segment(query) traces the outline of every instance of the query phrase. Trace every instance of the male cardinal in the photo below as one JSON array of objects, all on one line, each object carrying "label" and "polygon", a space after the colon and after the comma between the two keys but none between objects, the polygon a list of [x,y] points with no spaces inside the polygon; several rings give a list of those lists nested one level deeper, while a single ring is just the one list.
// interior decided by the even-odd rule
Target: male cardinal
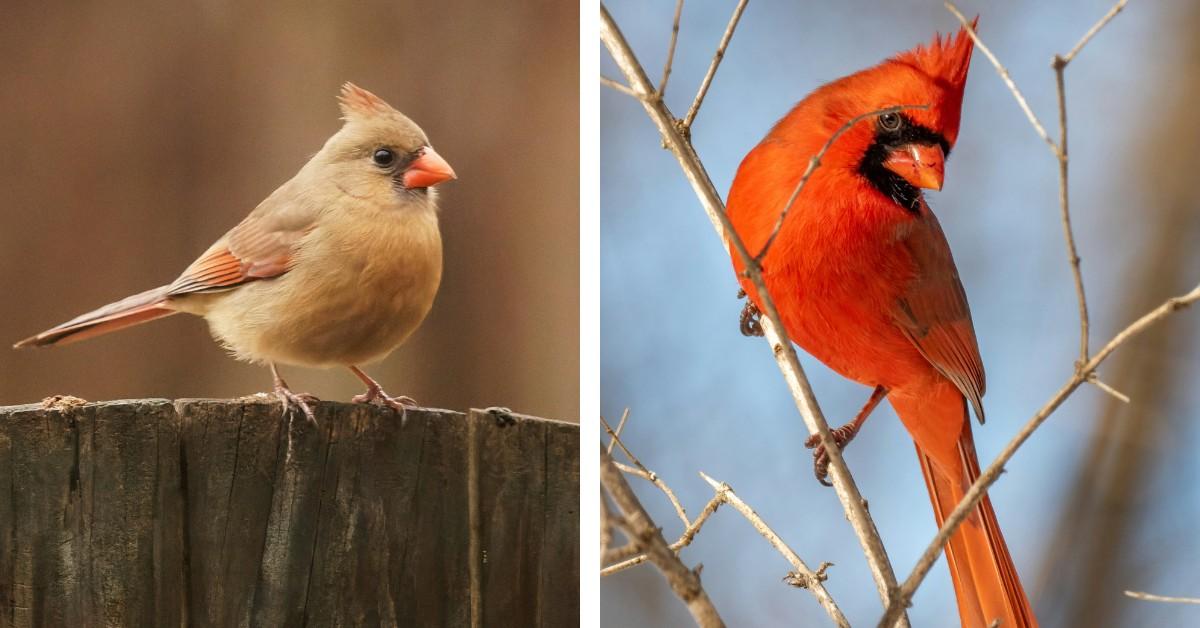
[{"label": "male cardinal", "polygon": [[[834,142],[807,183],[762,262],[765,281],[790,339],[841,375],[876,389],[854,421],[834,432],[840,446],[846,444],[879,401],[886,396],[913,438],[939,526],[980,473],[968,413],[968,401],[982,424],[985,378],[967,301],[945,237],[921,190],[942,188],[945,159],[957,139],[962,99],[973,43],[964,30],[953,37],[935,37],[931,44],[898,54],[876,66],[824,85],[796,105],[742,161],[728,197],[728,217],[752,255],[762,250],[810,160],[839,128],[856,116],[895,106],[926,105],[872,116],[852,126]],[[945,546],[963,626],[984,628],[997,619],[1004,628],[1032,626],[1037,624],[1008,551],[989,500],[986,496]],[[736,255],[733,263],[752,305],[760,299]],[[818,478],[824,480],[824,452],[817,450]]]},{"label": "male cardinal", "polygon": [[352,401],[385,405],[401,410],[416,403],[408,397],[391,397],[358,366],[382,359],[407,339],[429,312],[440,282],[442,255],[434,186],[455,177],[453,170],[432,148],[425,134],[414,122],[371,93],[347,82],[340,93],[344,124],[301,169],[199,257],[172,283],[117,301],[17,343],[15,347],[67,344],[180,312],[204,316],[214,336],[239,359],[271,366],[275,391],[286,408],[295,403],[311,421],[313,396],[291,391],[278,373],[276,363],[321,367],[347,366],[369,389]]}]

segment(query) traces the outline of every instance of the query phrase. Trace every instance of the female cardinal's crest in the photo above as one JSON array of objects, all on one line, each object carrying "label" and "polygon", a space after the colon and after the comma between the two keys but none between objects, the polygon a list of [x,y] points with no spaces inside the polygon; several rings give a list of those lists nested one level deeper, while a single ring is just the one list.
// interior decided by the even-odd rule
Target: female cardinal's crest
[{"label": "female cardinal's crest", "polygon": [[342,87],[339,100],[344,119],[348,119],[355,116],[368,116],[389,111],[392,109],[387,103],[372,93],[348,81]]}]

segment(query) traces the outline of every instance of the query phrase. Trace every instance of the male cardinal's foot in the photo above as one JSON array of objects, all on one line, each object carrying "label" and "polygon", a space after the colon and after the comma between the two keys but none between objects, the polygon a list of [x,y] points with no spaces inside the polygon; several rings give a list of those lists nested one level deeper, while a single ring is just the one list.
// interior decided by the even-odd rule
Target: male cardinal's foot
[{"label": "male cardinal's foot", "polygon": [[348,367],[367,385],[368,389],[365,393],[353,397],[351,402],[360,403],[370,403],[390,407],[399,412],[404,413],[409,407],[418,407],[418,403],[410,397],[401,395],[394,397],[387,395],[378,383],[355,366]]},{"label": "male cardinal's foot", "polygon": [[[830,462],[826,448],[821,444],[819,435],[815,434],[806,439],[805,448],[814,449],[813,455],[814,461],[814,471],[817,481],[826,486],[833,486],[828,479],[828,469]],[[839,449],[843,451],[848,443],[856,436],[859,426],[851,422],[838,428],[831,430],[831,434]]]},{"label": "male cardinal's foot", "polygon": [[[831,435],[839,450],[844,450],[846,446],[857,434],[862,425],[876,406],[887,394],[887,389],[882,386],[877,386],[864,406],[852,421],[831,431]],[[817,481],[826,486],[832,486],[828,479],[829,456],[818,435],[814,434],[805,441],[805,448],[814,449],[814,471]]]},{"label": "male cardinal's foot", "polygon": [[[741,333],[745,336],[763,336],[764,332],[762,328],[760,318],[761,314],[760,311],[752,301],[748,301],[741,312],[739,319]],[[745,291],[739,291],[739,298],[746,296]]]},{"label": "male cardinal's foot", "polygon": [[274,392],[280,399],[285,413],[297,406],[311,423],[316,424],[315,416],[311,406],[321,401],[316,397],[308,393],[296,393],[290,390],[286,382],[279,375],[273,362],[271,368],[274,380]]}]

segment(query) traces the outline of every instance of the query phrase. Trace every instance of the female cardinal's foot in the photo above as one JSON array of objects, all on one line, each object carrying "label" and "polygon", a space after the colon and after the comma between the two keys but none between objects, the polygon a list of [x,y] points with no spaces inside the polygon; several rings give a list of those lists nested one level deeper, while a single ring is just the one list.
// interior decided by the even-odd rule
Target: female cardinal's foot
[{"label": "female cardinal's foot", "polygon": [[315,416],[311,406],[321,401],[316,397],[308,393],[296,393],[290,390],[286,382],[279,376],[275,364],[271,362],[271,369],[274,380],[274,393],[280,398],[285,414],[295,406],[301,410],[311,423],[316,424]]},{"label": "female cardinal's foot", "polygon": [[368,389],[365,393],[353,397],[351,402],[360,403],[370,403],[390,407],[404,415],[408,407],[418,407],[418,403],[410,397],[401,395],[393,397],[384,392],[380,385],[361,370],[354,366],[348,367],[367,385]]}]

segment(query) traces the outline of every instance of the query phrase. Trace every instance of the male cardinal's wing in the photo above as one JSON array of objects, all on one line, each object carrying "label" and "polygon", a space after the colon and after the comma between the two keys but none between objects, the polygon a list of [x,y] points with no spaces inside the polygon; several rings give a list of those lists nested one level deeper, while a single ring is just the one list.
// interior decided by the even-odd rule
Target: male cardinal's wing
[{"label": "male cardinal's wing", "polygon": [[312,212],[272,211],[261,205],[257,210],[223,236],[183,272],[169,287],[168,296],[175,297],[194,293],[227,290],[248,282],[280,276],[291,268],[296,247],[300,241],[312,228],[315,216]]},{"label": "male cardinal's wing", "polygon": [[907,248],[917,273],[895,305],[893,318],[922,355],[970,401],[980,422],[985,419],[981,399],[985,391],[985,377],[966,297],[946,239],[935,217],[927,212],[903,244]]}]

